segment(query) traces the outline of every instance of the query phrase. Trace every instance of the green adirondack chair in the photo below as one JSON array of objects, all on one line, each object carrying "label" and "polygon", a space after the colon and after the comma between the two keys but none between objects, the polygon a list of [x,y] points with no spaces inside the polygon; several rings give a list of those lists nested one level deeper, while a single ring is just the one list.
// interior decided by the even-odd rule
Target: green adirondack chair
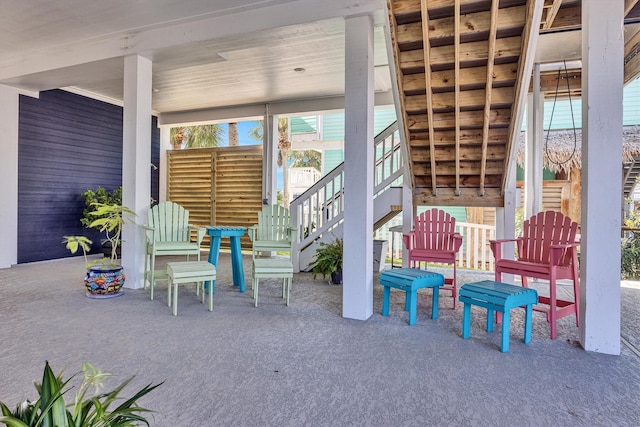
[{"label": "green adirondack chair", "polygon": [[[169,201],[160,203],[148,210],[148,222],[145,227],[147,238],[145,264],[145,280],[149,280],[150,288],[150,298],[153,300],[155,280],[166,277],[166,270],[156,270],[156,256],[185,255],[187,262],[192,254],[200,262],[200,245],[206,232],[206,228],[189,225],[189,211],[175,203]],[[195,231],[195,242],[191,238],[192,231]]]},{"label": "green adirondack chair", "polygon": [[[257,308],[258,298],[259,278],[282,278],[282,297],[286,299],[286,304],[289,305],[289,298],[293,275],[292,252],[297,228],[291,226],[290,212],[286,208],[276,205],[262,207],[262,211],[258,213],[258,224],[248,228],[249,237],[252,241],[252,284],[254,304]],[[262,252],[288,252],[288,258],[278,257],[265,258],[257,256]]]},{"label": "green adirondack chair", "polygon": [[264,206],[262,211],[258,213],[258,224],[248,228],[248,232],[249,236],[252,241],[252,251],[253,259],[260,252],[288,252],[291,257],[296,228],[291,226],[291,219],[289,210],[279,205]]}]

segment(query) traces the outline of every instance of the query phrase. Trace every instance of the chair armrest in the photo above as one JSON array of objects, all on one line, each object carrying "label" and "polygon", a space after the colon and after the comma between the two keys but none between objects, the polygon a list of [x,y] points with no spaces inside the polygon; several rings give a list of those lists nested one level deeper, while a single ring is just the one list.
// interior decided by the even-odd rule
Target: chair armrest
[{"label": "chair armrest", "polygon": [[463,241],[463,237],[462,235],[458,233],[454,233],[451,237],[453,240],[453,242],[454,252],[458,252],[461,246]]},{"label": "chair armrest", "polygon": [[550,265],[560,265],[562,260],[569,251],[572,261],[577,263],[577,253],[576,248],[581,245],[577,242],[565,244],[554,244],[550,245]]},{"label": "chair armrest", "polygon": [[297,236],[297,229],[298,228],[290,226],[292,227],[287,227],[287,230],[290,242],[293,244],[296,240]]},{"label": "chair armrest", "polygon": [[152,244],[152,246],[155,242],[155,236],[156,228],[144,225],[142,226],[145,230],[145,232],[148,243]]},{"label": "chair armrest", "polygon": [[255,240],[258,227],[258,225],[254,225],[247,228],[248,235],[250,239],[253,242]]},{"label": "chair armrest", "polygon": [[196,230],[197,234],[197,241],[198,245],[200,245],[203,239],[206,232],[206,228],[205,227],[190,225],[189,223],[188,228],[190,230]]},{"label": "chair armrest", "polygon": [[515,238],[513,239],[506,239],[490,240],[490,248],[493,254],[496,261],[498,261],[502,259],[502,244],[506,243],[517,242],[521,239]]},{"label": "chair armrest", "polygon": [[406,249],[409,250],[413,249],[414,235],[414,231],[411,231],[411,232],[403,234],[402,237],[403,243]]}]

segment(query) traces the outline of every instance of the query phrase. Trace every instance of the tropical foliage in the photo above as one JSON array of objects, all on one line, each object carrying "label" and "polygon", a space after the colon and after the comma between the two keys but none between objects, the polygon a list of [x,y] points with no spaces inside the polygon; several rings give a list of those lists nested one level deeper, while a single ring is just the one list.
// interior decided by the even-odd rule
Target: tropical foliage
[{"label": "tropical foliage", "polygon": [[[627,280],[635,280],[640,279],[640,237],[637,232],[627,232],[628,236],[621,240],[621,278]],[[624,226],[633,229],[640,229],[640,214],[634,210],[629,213],[629,217],[624,220]]]},{"label": "tropical foliage", "polygon": [[221,126],[217,124],[211,124],[209,125],[173,127],[170,131],[170,142],[173,149],[188,148],[196,148],[215,147],[219,145],[222,139],[224,132]]},{"label": "tropical foliage", "polygon": [[318,274],[322,274],[323,278],[343,268],[343,240],[340,238],[336,238],[333,242],[329,243],[321,242],[316,250],[315,259],[310,266],[312,269],[314,280]]},{"label": "tropical foliage", "polygon": [[134,223],[135,212],[130,209],[119,204],[115,204],[93,203],[94,210],[88,214],[96,218],[87,226],[90,228],[95,228],[104,233],[107,240],[111,246],[111,257],[90,263],[88,262],[87,253],[90,249],[92,241],[84,236],[63,236],[63,242],[73,255],[79,250],[77,249],[82,249],[87,266],[94,264],[103,264],[110,267],[117,265],[117,249],[121,242],[121,238],[122,228],[126,222]]},{"label": "tropical foliage", "polygon": [[80,221],[83,226],[89,228],[90,224],[97,218],[92,214],[95,210],[95,204],[99,203],[104,204],[122,204],[122,185],[110,191],[101,186],[94,190],[88,189],[80,195],[84,199],[85,206],[83,211],[83,215]]},{"label": "tropical foliage", "polygon": [[[39,397],[35,402],[26,400],[18,404],[13,412],[6,404],[0,402],[0,408],[2,412],[0,423],[10,427],[122,427],[144,425],[149,426],[149,421],[142,415],[151,411],[137,405],[138,400],[162,384],[148,385],[136,392],[132,397],[125,399],[118,397],[123,389],[132,381],[133,377],[126,380],[112,391],[99,393],[105,379],[111,374],[103,373],[88,363],[84,363],[82,369],[83,379],[71,404],[65,404],[64,397],[71,388],[68,384],[76,375],[64,381],[61,373],[56,377],[46,361],[41,384],[35,384]],[[90,396],[88,392],[92,387],[96,388],[94,394]],[[114,408],[118,400],[124,400]]]}]

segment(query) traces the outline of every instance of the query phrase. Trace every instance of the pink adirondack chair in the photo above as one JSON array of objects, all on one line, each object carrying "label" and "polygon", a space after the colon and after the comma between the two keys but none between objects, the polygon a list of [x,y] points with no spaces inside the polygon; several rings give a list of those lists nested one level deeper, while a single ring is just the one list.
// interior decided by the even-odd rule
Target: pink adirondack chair
[{"label": "pink adirondack chair", "polygon": [[445,285],[439,288],[451,291],[453,299],[453,306],[455,310],[457,297],[456,256],[462,244],[462,236],[455,232],[455,218],[443,211],[436,208],[431,208],[414,219],[414,231],[403,235],[403,242],[409,253],[409,262],[411,267],[419,267],[419,262],[432,262],[453,265],[453,278],[445,278]]},{"label": "pink adirondack chair", "polygon": [[[556,338],[556,320],[572,314],[576,315],[576,323],[578,327],[578,320],[580,293],[577,254],[579,243],[575,241],[578,224],[560,212],[546,211],[533,216],[524,222],[523,237],[515,239],[496,240],[489,243],[495,258],[495,280],[501,282],[502,273],[508,273],[521,276],[523,286],[527,288],[527,277],[549,280],[550,289],[549,296],[538,296],[539,304],[545,304],[549,307],[534,306],[534,310],[546,312],[547,320],[550,324],[550,335],[552,340]],[[556,279],[571,279],[573,284],[574,301],[557,299]],[[502,244],[506,242],[517,242],[517,260],[502,258]]]}]

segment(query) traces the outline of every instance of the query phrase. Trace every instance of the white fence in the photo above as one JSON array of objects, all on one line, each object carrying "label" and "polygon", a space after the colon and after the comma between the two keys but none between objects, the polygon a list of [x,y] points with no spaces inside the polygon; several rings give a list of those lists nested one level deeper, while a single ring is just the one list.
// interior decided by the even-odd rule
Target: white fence
[{"label": "white fence", "polygon": [[[495,261],[490,249],[489,241],[495,238],[495,226],[490,226],[479,224],[460,222],[456,222],[456,230],[463,236],[463,243],[458,255],[458,267],[484,271],[493,271],[495,266]],[[403,246],[402,239],[402,233],[392,233],[388,229],[401,224],[401,214],[376,232],[376,239],[385,239],[389,241],[389,245],[386,258],[401,259]]]}]

